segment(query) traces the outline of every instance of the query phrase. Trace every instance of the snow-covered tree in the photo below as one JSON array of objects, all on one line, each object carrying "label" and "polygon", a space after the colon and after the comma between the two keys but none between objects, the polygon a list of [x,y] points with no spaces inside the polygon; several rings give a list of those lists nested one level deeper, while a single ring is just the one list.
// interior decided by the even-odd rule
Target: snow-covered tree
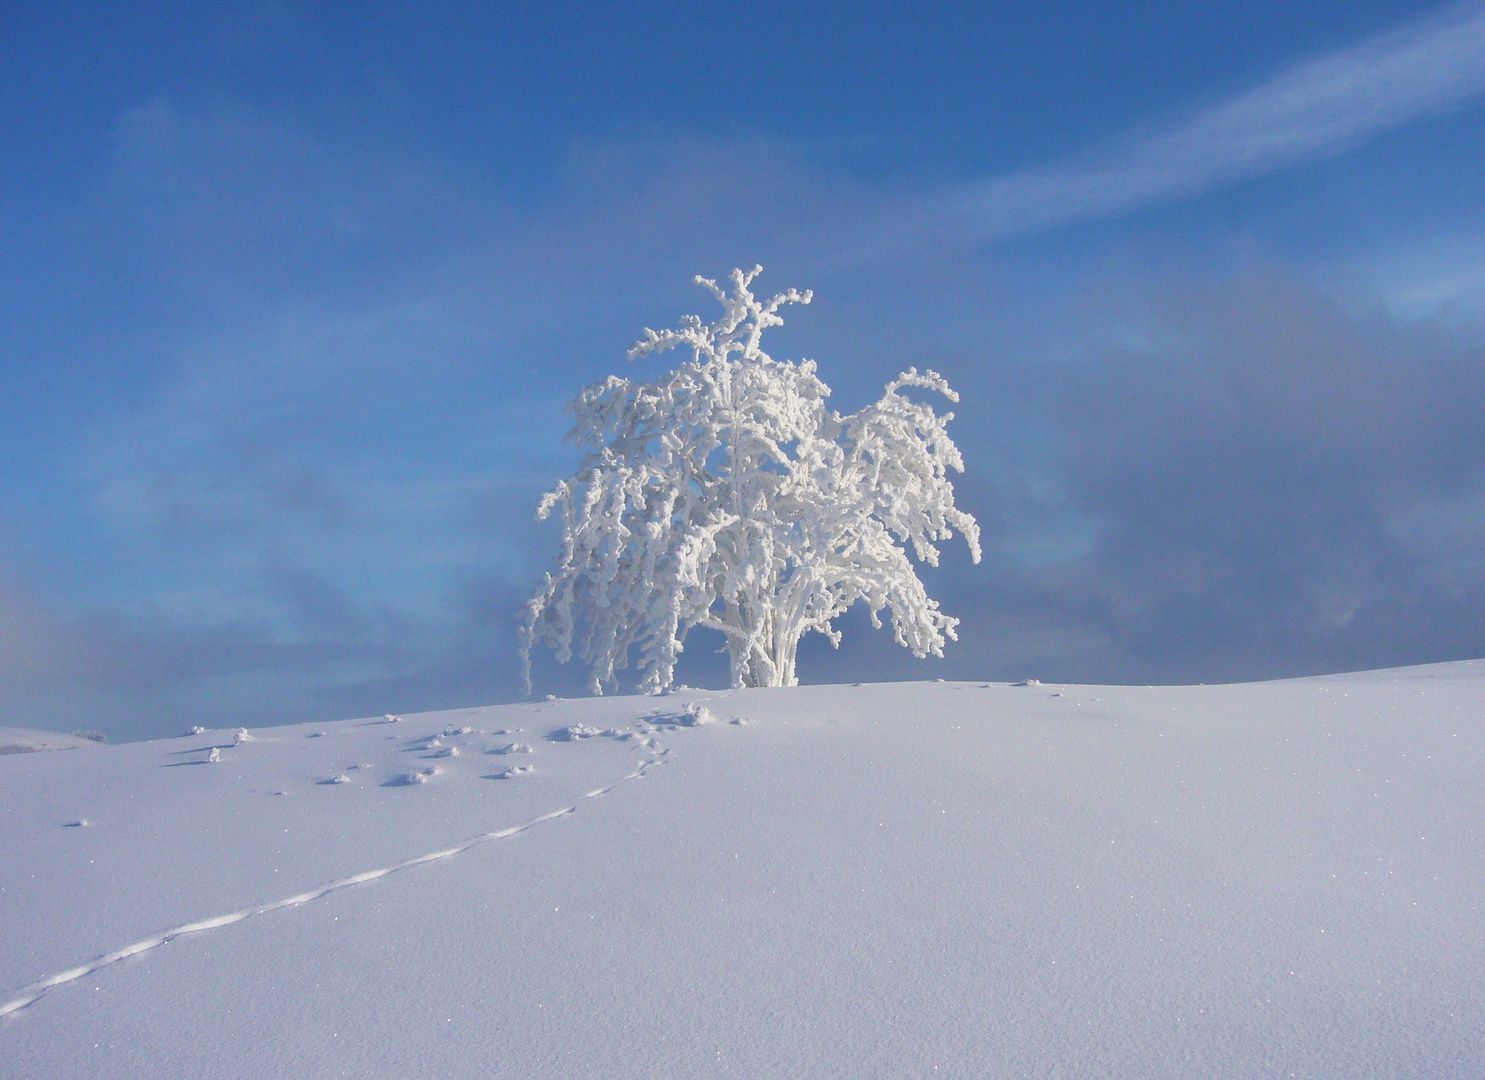
[{"label": "snow-covered tree", "polygon": [[649,693],[668,688],[690,631],[701,626],[724,635],[734,687],[795,685],[797,645],[804,633],[815,630],[840,643],[832,621],[861,599],[876,627],[886,609],[897,641],[919,657],[941,656],[958,623],[927,595],[909,556],[936,566],[940,542],[962,532],[976,563],[981,558],[977,523],[955,505],[949,470],[963,471],[962,457],[945,429],[950,419],[901,392],[917,387],[959,400],[941,376],[911,368],[886,385],[882,399],[850,416],[826,409],[829,392],[812,361],[776,362],[759,347],[763,330],[780,324],[783,303],[809,304],[812,293],[791,290],[760,302],[749,288],[762,267],[732,273],[730,293],[710,279],[696,278],[722,303],[724,315],[711,325],[687,315],[678,330],[650,331],[629,350],[629,359],[685,345],[693,358],[652,383],[611,377],[586,387],[566,409],[576,420],[568,439],[590,450],[579,471],[542,498],[539,518],[560,510],[564,533],[559,564],[525,608],[519,647],[529,689],[531,646],[544,641],[564,663],[575,653],[591,667],[590,689],[599,694],[633,658]]}]

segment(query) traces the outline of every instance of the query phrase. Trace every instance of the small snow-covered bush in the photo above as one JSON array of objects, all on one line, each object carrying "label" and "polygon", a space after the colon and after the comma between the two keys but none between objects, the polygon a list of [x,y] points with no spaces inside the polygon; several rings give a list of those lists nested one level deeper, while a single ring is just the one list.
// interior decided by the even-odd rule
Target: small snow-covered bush
[{"label": "small snow-covered bush", "polygon": [[918,656],[940,655],[959,623],[926,594],[910,556],[936,566],[939,542],[961,532],[976,562],[980,558],[975,518],[955,506],[949,471],[963,471],[962,457],[945,428],[950,419],[902,392],[915,387],[958,400],[942,376],[912,368],[887,384],[882,399],[849,416],[827,409],[828,389],[811,361],[775,361],[759,347],[763,330],[782,323],[781,305],[811,302],[811,293],[791,290],[761,302],[749,288],[762,267],[732,273],[730,292],[698,276],[725,311],[713,324],[688,315],[677,330],[647,331],[629,358],[687,346],[693,357],[653,383],[613,377],[586,387],[566,409],[576,420],[568,439],[589,450],[581,469],[543,497],[538,516],[561,515],[564,536],[558,565],[525,609],[519,649],[529,692],[531,646],[542,641],[565,663],[575,652],[590,666],[590,689],[598,694],[635,655],[644,691],[669,688],[690,630],[701,626],[724,635],[734,687],[794,685],[798,641],[811,630],[840,642],[831,622],[857,601],[865,601],[875,626],[886,609],[897,641]]}]

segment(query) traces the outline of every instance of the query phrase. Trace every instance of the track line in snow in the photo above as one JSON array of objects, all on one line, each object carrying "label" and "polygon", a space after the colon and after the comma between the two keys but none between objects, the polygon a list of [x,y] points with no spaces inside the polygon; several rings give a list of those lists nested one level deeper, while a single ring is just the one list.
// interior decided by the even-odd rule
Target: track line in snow
[{"label": "track line in snow", "polygon": [[[34,1003],[52,989],[84,978],[107,966],[149,951],[177,938],[218,929],[261,915],[313,901],[339,890],[363,884],[428,863],[452,857],[481,844],[510,837],[548,821],[574,814],[578,806],[570,805],[507,828],[481,834],[450,847],[412,858],[388,867],[361,872],[287,898],[188,923],[127,945],[88,962],[49,976],[13,991],[14,996],[0,1004],[0,1021]],[[650,744],[653,756],[622,777],[621,781],[640,778],[653,766],[665,763],[669,750]],[[609,786],[588,791],[583,797],[589,799],[601,796],[613,789]]]},{"label": "track line in snow", "polygon": [[482,834],[447,848],[415,857],[391,866],[358,873],[287,898],[192,922],[132,943],[88,962],[47,977],[15,991],[15,996],[0,1005],[0,1017],[7,1017],[34,1003],[53,988],[84,978],[105,967],[149,951],[177,938],[222,928],[250,918],[313,901],[339,890],[367,883],[424,864],[452,857],[481,844],[510,837],[548,821],[574,814],[577,806],[567,806],[513,826]]}]

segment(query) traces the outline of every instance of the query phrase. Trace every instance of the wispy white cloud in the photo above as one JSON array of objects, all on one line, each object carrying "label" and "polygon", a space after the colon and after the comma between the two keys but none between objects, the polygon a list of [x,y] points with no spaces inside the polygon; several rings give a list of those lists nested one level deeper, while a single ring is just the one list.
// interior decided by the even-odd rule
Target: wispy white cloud
[{"label": "wispy white cloud", "polygon": [[1162,128],[1117,142],[1113,149],[1076,161],[1008,174],[961,187],[944,195],[938,207],[962,229],[965,225],[980,241],[997,241],[1077,222],[1113,216],[1338,154],[1383,133],[1427,117],[1446,113],[1485,91],[1485,5],[1471,1],[1347,48],[1296,64],[1257,87]]}]

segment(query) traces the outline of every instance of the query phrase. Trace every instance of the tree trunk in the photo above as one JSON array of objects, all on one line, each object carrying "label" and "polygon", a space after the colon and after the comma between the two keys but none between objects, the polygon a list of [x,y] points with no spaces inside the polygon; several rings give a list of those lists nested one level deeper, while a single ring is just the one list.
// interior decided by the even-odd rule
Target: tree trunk
[{"label": "tree trunk", "polygon": [[740,659],[738,650],[745,647],[729,638],[728,649],[736,682],[744,687],[773,687],[797,685],[796,670],[797,646],[802,633],[798,628],[786,623],[782,613],[767,609],[761,617],[766,620],[764,642],[760,645],[748,646],[748,655]]}]

